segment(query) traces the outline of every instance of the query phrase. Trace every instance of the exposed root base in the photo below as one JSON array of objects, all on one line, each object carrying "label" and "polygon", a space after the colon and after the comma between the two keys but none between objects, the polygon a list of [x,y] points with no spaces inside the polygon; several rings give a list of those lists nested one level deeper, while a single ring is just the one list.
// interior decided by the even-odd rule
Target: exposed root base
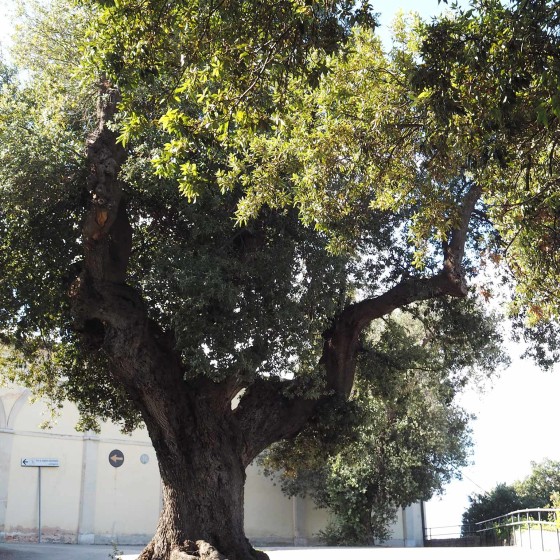
[{"label": "exposed root base", "polygon": [[170,556],[170,560],[226,560],[225,556],[221,554],[213,547],[205,541],[200,540],[195,542],[191,541],[185,541],[184,545],[175,547],[172,551]]},{"label": "exposed root base", "polygon": [[257,550],[254,550],[253,552],[255,559],[256,560],[269,560],[269,557],[265,552]]},{"label": "exposed root base", "polygon": [[[149,545],[141,554],[137,560],[229,560],[206,541],[199,540],[197,541],[186,541],[181,545],[174,545],[167,556],[163,557],[154,554],[153,546]],[[242,560],[269,560],[268,555],[262,551],[258,551],[253,549],[251,557]]]}]

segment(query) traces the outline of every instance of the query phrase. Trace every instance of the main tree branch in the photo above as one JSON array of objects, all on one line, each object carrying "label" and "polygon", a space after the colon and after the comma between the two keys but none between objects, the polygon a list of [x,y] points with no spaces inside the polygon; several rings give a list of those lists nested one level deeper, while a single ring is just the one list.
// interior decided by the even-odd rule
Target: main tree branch
[{"label": "main tree branch", "polygon": [[297,388],[298,380],[257,379],[246,391],[241,398],[238,406],[235,411],[235,418],[239,425],[243,436],[243,462],[247,467],[255,457],[274,442],[297,435],[314,410],[318,401],[297,396],[293,398],[288,397],[286,393]]},{"label": "main tree branch", "polygon": [[480,185],[472,184],[459,207],[457,223],[443,247],[443,265],[440,272],[428,278],[406,278],[379,296],[366,299],[350,305],[339,314],[330,329],[326,332],[322,358],[326,371],[328,387],[344,397],[349,395],[353,384],[356,364],[356,354],[361,333],[372,321],[387,315],[396,309],[421,301],[448,296],[461,298],[467,296],[467,287],[462,264],[471,216],[481,195]]},{"label": "main tree branch", "polygon": [[278,439],[291,437],[299,432],[321,401],[333,394],[347,398],[353,386],[360,335],[371,322],[389,314],[396,309],[421,301],[447,296],[464,297],[468,294],[462,264],[471,216],[482,191],[478,185],[472,185],[459,208],[457,223],[443,247],[443,265],[440,272],[430,277],[404,279],[381,295],[349,305],[335,318],[331,327],[324,334],[323,352],[320,362],[324,368],[326,377],[326,398],[313,400],[302,397],[286,398],[287,385],[297,386],[298,380],[283,382],[279,381],[263,380],[247,390],[236,415],[243,429],[246,453],[245,462],[249,462],[261,451]]},{"label": "main tree branch", "polygon": [[242,438],[227,399],[236,386],[202,379],[186,380],[184,366],[173,336],[167,333],[151,318],[141,293],[126,283],[126,273],[131,252],[131,230],[118,174],[126,155],[108,124],[116,109],[119,94],[106,83],[102,83],[98,113],[99,125],[88,141],[90,206],[82,229],[85,252],[84,267],[71,289],[76,326],[86,341],[106,352],[112,377],[121,384],[142,415],[158,458],[164,502],[156,535],[141,557],[152,560],[168,560],[194,550],[197,558],[208,560],[223,558],[214,547],[227,551],[231,560],[256,559],[259,555],[253,551],[243,533],[243,493],[245,473],[242,461]]},{"label": "main tree branch", "polygon": [[103,280],[118,283],[124,283],[132,242],[132,232],[122,197],[122,188],[118,180],[118,173],[126,158],[126,150],[117,142],[115,133],[107,126],[115,114],[120,97],[117,89],[112,87],[107,81],[101,80],[98,99],[97,114],[98,126],[87,140],[87,153],[90,170],[88,181],[88,187],[91,193],[91,205],[86,217],[83,229],[83,235],[85,251],[85,272],[96,280]]},{"label": "main tree branch", "polygon": [[185,411],[185,419],[188,420],[189,400],[185,392],[182,363],[174,347],[174,341],[150,318],[142,297],[136,290],[126,284],[126,274],[132,246],[132,229],[128,219],[122,186],[117,175],[126,158],[126,150],[117,142],[116,133],[108,126],[116,111],[119,100],[119,91],[103,79],[99,87],[97,114],[98,125],[86,142],[89,166],[88,187],[91,197],[82,232],[85,257],[83,270],[70,289],[77,329],[90,346],[102,347],[109,357],[112,374],[125,386],[130,397],[140,409],[155,438],[169,429],[166,410],[179,406]]}]

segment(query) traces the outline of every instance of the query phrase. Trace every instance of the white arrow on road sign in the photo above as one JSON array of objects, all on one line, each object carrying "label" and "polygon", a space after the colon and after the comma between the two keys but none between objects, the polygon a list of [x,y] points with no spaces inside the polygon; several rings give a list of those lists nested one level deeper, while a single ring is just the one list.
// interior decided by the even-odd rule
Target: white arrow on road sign
[{"label": "white arrow on road sign", "polygon": [[124,461],[124,455],[121,450],[115,449],[109,454],[109,463],[114,467],[116,468],[121,467]]}]

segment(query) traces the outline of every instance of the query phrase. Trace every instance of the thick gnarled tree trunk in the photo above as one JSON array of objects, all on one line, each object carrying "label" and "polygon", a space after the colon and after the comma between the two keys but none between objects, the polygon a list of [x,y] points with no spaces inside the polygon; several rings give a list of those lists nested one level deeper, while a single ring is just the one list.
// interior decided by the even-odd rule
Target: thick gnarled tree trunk
[{"label": "thick gnarled tree trunk", "polygon": [[194,556],[214,560],[224,557],[217,551],[225,551],[229,560],[248,560],[260,558],[244,536],[244,500],[245,466],[242,461],[242,442],[239,433],[233,429],[232,414],[227,412],[221,417],[212,406],[205,408],[202,402],[200,407],[195,407],[196,427],[183,434],[168,434],[163,439],[153,438],[158,459],[163,488],[163,507],[156,533],[140,559],[151,560],[173,558],[186,560]]},{"label": "thick gnarled tree trunk", "polygon": [[[244,534],[243,498],[246,466],[262,451],[274,442],[297,434],[312,416],[321,400],[311,400],[301,396],[286,398],[286,388],[297,389],[298,380],[286,381],[259,378],[247,384],[240,379],[228,379],[219,383],[206,379],[188,377],[172,335],[165,333],[149,317],[141,295],[126,284],[126,274],[131,248],[131,230],[118,178],[119,170],[126,156],[107,124],[116,109],[119,93],[104,82],[101,88],[98,116],[99,126],[88,142],[91,202],[83,230],[85,259],[84,269],[70,290],[77,328],[91,345],[101,346],[108,356],[112,374],[141,412],[157,454],[164,492],[164,503],[156,534],[141,556],[142,560],[180,560],[203,559],[256,560],[267,556],[252,549]],[[353,385],[360,334],[371,321],[413,302],[449,295],[459,297],[467,295],[460,267],[470,215],[481,192],[475,187],[465,196],[459,223],[444,247],[444,264],[441,272],[433,277],[403,280],[381,295],[348,306],[333,321],[332,327],[324,333],[322,364],[326,377],[325,394],[347,397]],[[244,393],[236,409],[232,410],[232,400],[243,389]],[[291,390],[292,395],[305,393]]]}]

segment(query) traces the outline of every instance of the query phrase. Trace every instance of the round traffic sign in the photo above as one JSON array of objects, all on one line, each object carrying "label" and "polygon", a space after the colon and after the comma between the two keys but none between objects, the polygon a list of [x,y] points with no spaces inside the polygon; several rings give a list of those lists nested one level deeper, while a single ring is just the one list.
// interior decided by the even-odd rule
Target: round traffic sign
[{"label": "round traffic sign", "polygon": [[124,455],[120,450],[116,449],[112,451],[111,451],[109,455],[109,463],[114,467],[116,468],[121,467],[124,461]]}]

